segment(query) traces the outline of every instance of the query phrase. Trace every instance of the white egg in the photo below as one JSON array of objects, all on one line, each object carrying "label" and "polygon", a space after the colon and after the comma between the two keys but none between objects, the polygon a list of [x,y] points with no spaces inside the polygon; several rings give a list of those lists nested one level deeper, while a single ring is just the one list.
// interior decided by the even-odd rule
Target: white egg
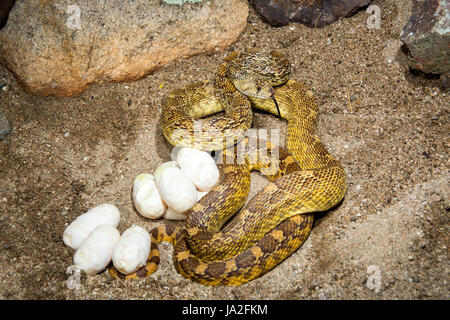
[{"label": "white egg", "polygon": [[199,150],[191,148],[181,148],[177,154],[177,162],[181,169],[193,182],[196,187],[201,191],[210,191],[218,182],[220,177],[220,173],[214,160],[209,153]]},{"label": "white egg", "polygon": [[154,173],[154,177],[156,185],[158,185],[162,175],[166,169],[171,168],[179,168],[177,162],[175,161],[170,161],[166,162],[157,167],[157,168]]},{"label": "white egg", "polygon": [[163,218],[170,220],[185,220],[187,219],[187,215],[185,213],[181,213],[177,212],[176,211],[169,207],[165,212],[163,216]]},{"label": "white egg", "polygon": [[75,253],[74,260],[75,265],[81,270],[89,274],[95,274],[105,269],[111,260],[114,247],[120,238],[120,233],[116,228],[110,225],[105,224],[96,227],[82,243]]},{"label": "white egg", "polygon": [[149,233],[141,227],[134,225],[123,233],[120,239],[115,246],[112,255],[112,260],[115,268],[123,274],[130,274],[145,266],[150,252],[151,244],[151,239]]},{"label": "white egg", "polygon": [[158,189],[162,199],[166,204],[170,208],[177,212],[182,213],[192,208],[198,199],[197,191],[191,179],[190,179],[175,165],[177,164],[172,161],[165,163],[155,170],[154,176],[156,185]]},{"label": "white egg", "polygon": [[[187,218],[187,212],[182,213],[178,212],[177,212],[173,209],[169,207],[168,207],[164,213],[164,214],[162,217],[169,220],[186,220]],[[198,200],[199,200],[207,194],[208,192],[197,191],[198,196]]]},{"label": "white egg", "polygon": [[147,218],[154,219],[158,219],[164,214],[166,207],[162,200],[154,180],[154,176],[150,174],[140,174],[135,178],[133,186],[133,198],[135,206],[138,212],[143,216]]},{"label": "white egg", "polygon": [[92,208],[85,213],[77,217],[65,230],[63,234],[63,240],[65,244],[74,249],[78,249],[83,241],[86,239],[90,232],[100,225],[107,224],[117,228],[120,220],[120,213],[117,207],[111,204],[102,204],[93,208]]}]

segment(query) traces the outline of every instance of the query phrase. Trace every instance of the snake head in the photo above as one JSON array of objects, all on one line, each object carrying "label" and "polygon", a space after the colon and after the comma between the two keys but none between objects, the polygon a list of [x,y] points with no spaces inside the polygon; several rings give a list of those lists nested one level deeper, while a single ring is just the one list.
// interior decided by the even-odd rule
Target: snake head
[{"label": "snake head", "polygon": [[247,96],[263,99],[268,99],[274,96],[274,91],[273,86],[281,85],[287,81],[290,70],[290,66],[286,58],[280,54],[274,51],[268,52],[264,51],[255,53],[245,52],[241,52],[235,62],[229,62],[229,78],[232,82],[238,91]]},{"label": "snake head", "polygon": [[256,83],[252,83],[244,82],[246,83],[241,83],[235,84],[236,88],[242,93],[248,96],[263,99],[267,99],[271,98],[274,94],[274,91],[272,87],[267,85],[255,82]]},{"label": "snake head", "polygon": [[265,77],[260,77],[254,73],[250,71],[246,70],[239,70],[230,77],[230,79],[238,91],[247,96],[263,99],[267,99],[271,98],[274,94],[274,90],[270,82],[269,83]]}]

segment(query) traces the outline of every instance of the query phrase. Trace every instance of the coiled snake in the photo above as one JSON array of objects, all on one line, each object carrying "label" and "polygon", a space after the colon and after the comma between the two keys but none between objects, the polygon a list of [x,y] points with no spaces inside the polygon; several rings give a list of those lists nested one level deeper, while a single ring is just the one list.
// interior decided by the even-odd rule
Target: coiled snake
[{"label": "coiled snake", "polygon": [[[205,150],[222,150],[221,182],[195,205],[189,212],[185,227],[159,226],[151,231],[152,248],[147,265],[131,275],[122,275],[111,266],[110,273],[113,277],[128,278],[139,278],[148,276],[158,268],[159,260],[158,242],[169,241],[174,245],[173,261],[177,271],[186,278],[207,285],[239,285],[261,276],[273,268],[298,249],[307,238],[313,226],[314,212],[328,210],[341,201],[346,191],[346,174],[340,163],[329,154],[316,134],[317,108],[312,92],[299,83],[288,79],[290,68],[288,61],[279,52],[239,52],[230,53],[219,68],[214,82],[200,82],[172,92],[167,98],[162,113],[161,125],[164,135],[172,145],[193,147]],[[270,142],[258,140],[256,145],[246,134],[252,123],[251,106],[279,115],[288,121],[286,143],[287,153],[283,148],[276,149]],[[251,170],[260,170],[271,180],[252,200],[245,204],[249,191]],[[223,110],[223,115],[206,117]],[[238,211],[233,219],[227,220]]]}]

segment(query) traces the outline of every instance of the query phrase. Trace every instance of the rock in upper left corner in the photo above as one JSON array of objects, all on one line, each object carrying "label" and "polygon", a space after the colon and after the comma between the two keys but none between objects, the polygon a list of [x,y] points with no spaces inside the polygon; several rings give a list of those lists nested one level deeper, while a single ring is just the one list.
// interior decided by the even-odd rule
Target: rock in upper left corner
[{"label": "rock in upper left corner", "polygon": [[10,69],[27,90],[45,95],[69,96],[80,93],[91,83],[99,83],[107,81],[121,81],[138,79],[174,60],[217,49],[223,49],[235,41],[245,27],[248,14],[248,5],[246,0],[224,0],[204,1],[197,3],[186,3],[180,6],[175,6],[155,0],[137,0],[133,1],[111,0],[80,0],[75,2],[70,0],[36,1],[17,0],[9,15],[7,25],[0,30],[0,61]]}]

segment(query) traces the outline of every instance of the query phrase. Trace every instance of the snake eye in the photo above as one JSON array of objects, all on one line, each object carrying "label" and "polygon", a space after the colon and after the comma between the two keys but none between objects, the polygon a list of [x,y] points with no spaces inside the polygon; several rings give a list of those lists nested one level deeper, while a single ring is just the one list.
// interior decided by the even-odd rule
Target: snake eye
[{"label": "snake eye", "polygon": [[261,87],[259,86],[256,87],[258,93],[259,92],[261,91]]}]

